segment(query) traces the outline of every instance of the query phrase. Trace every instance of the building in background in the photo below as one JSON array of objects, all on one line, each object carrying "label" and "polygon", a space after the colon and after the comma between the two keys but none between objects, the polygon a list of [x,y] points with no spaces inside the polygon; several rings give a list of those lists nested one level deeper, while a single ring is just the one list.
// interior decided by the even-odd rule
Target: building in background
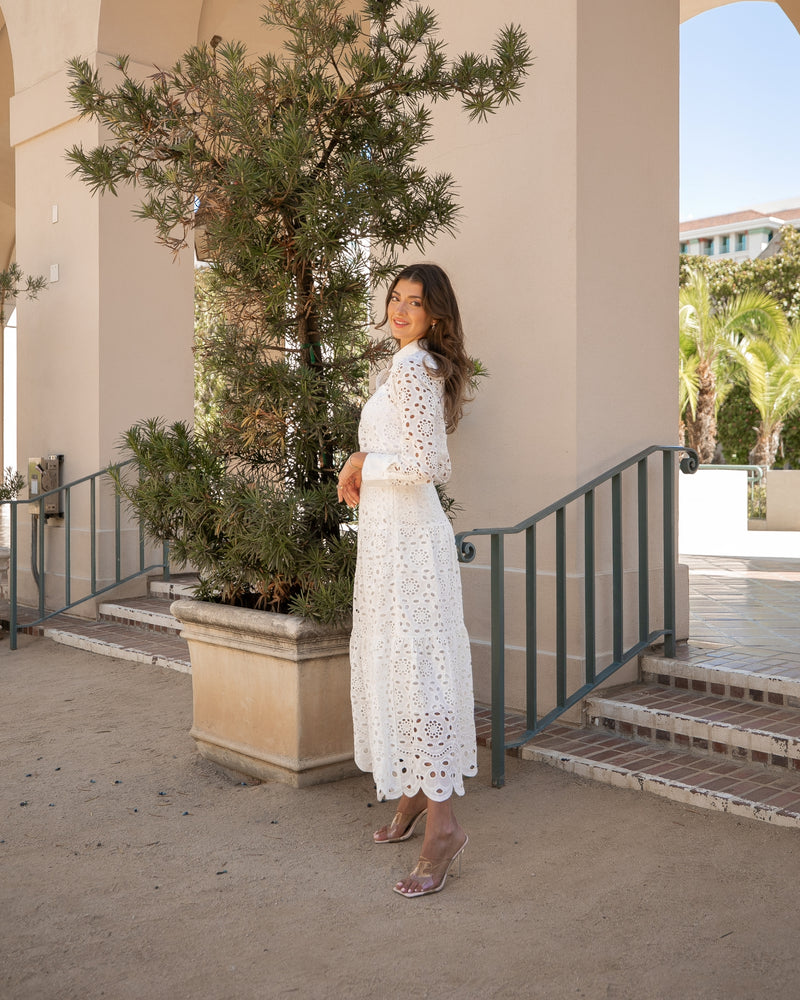
[{"label": "building in background", "polygon": [[752,259],[770,253],[775,247],[774,241],[783,225],[800,225],[800,195],[792,199],[769,203],[730,213],[680,222],[680,252],[684,254],[708,256],[712,259],[731,259],[735,260]]}]

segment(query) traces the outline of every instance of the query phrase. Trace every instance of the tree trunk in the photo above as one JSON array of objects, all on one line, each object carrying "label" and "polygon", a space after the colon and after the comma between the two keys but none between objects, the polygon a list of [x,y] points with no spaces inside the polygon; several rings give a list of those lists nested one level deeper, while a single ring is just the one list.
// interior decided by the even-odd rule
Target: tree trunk
[{"label": "tree trunk", "polygon": [[715,375],[708,363],[702,363],[698,369],[698,392],[696,409],[694,419],[688,409],[685,416],[688,445],[697,451],[701,464],[710,464],[713,460],[716,448],[717,430],[715,410],[716,406],[716,384]]},{"label": "tree trunk", "polygon": [[783,421],[779,421],[771,428],[761,423],[758,428],[756,444],[749,454],[750,464],[765,466],[771,468],[775,461],[780,446]]}]

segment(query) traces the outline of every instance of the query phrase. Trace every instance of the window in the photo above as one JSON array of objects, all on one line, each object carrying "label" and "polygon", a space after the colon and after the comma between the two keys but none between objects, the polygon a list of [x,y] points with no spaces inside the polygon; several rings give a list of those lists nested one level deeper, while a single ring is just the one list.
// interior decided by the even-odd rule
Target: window
[{"label": "window", "polygon": [[683,254],[687,254],[688,252],[688,243],[686,242],[681,242],[680,245],[680,253]]},{"label": "window", "polygon": [[719,253],[730,253],[730,235],[720,236],[720,242]]},{"label": "window", "polygon": [[747,233],[738,233],[736,236],[736,250],[741,252],[747,250]]},{"label": "window", "polygon": [[713,255],[714,249],[713,251],[714,243],[713,239],[700,239],[700,253],[709,256]]}]

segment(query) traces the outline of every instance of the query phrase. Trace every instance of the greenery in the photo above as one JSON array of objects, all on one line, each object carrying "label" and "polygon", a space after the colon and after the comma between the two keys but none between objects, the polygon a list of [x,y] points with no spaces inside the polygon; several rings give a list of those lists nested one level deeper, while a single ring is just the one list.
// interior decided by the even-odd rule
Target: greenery
[{"label": "greenery", "polygon": [[731,258],[711,260],[707,257],[683,255],[681,259],[681,284],[685,284],[688,280],[690,270],[702,270],[708,277],[712,299],[718,303],[749,290],[762,292],[774,298],[790,323],[800,320],[800,231],[791,226],[783,226],[779,233],[780,249],[776,254],[763,258],[736,260]]},{"label": "greenery", "polygon": [[[730,298],[714,299],[707,274],[701,269],[689,269],[686,282],[680,290],[679,333],[682,398],[687,403],[683,415],[688,445],[696,450],[702,464],[713,462],[717,445],[717,409],[736,377],[734,366],[742,368],[752,360],[754,380],[756,359],[762,359],[761,347],[778,342],[786,326],[785,317],[776,302],[763,292],[747,289]],[[765,433],[772,434],[771,422]],[[684,383],[691,386],[684,390]]]},{"label": "greenery", "polygon": [[240,42],[220,42],[193,47],[173,66],[141,82],[130,75],[128,56],[115,58],[116,84],[80,58],[70,61],[71,99],[79,114],[103,125],[111,139],[93,150],[74,147],[67,152],[75,172],[95,193],[114,194],[124,184],[143,192],[136,214],[154,224],[158,241],[176,253],[197,234],[209,267],[203,278],[196,350],[203,413],[194,430],[150,417],[126,432],[123,442],[138,464],[138,477],[118,484],[153,539],[170,538],[175,554],[199,569],[202,596],[338,622],[349,613],[355,548],[351,513],[336,497],[337,469],[353,449],[370,364],[387,356],[387,346],[368,335],[369,304],[374,288],[394,272],[403,253],[420,254],[436,236],[455,232],[459,212],[453,177],[421,167],[415,153],[433,139],[431,103],[459,99],[470,120],[479,120],[517,99],[532,59],[524,32],[512,25],[501,29],[488,56],[467,53],[448,59],[433,10],[394,0],[365,0],[359,13],[346,15],[340,0],[272,0],[264,6],[263,24],[283,31],[284,52],[254,59]]},{"label": "greenery", "polygon": [[720,407],[718,417],[718,438],[726,464],[749,464],[749,454],[755,446],[758,420],[758,412],[750,398],[748,387],[744,384],[734,385]]},{"label": "greenery", "polygon": [[704,440],[703,459],[715,453],[710,444],[716,435],[724,460],[730,464],[786,465],[800,468],[800,286],[800,232],[788,226],[780,230],[778,251],[767,258],[751,260],[714,259],[682,256],[680,278],[682,304],[692,288],[703,282],[707,310],[715,315],[728,314],[748,295],[768,295],[778,312],[772,325],[757,329],[745,324],[730,336],[714,341],[716,354],[711,366],[715,402],[712,413],[706,394],[701,423],[697,418],[701,376],[700,356],[692,336],[687,336],[682,309],[679,358],[681,429],[689,441]]},{"label": "greenery", "polygon": [[752,484],[748,492],[748,518],[755,520],[762,520],[766,519],[766,510],[767,500],[766,483],[763,479],[759,482],[756,482]]},{"label": "greenery", "polygon": [[800,409],[800,321],[791,326],[784,322],[775,325],[768,336],[745,336],[737,346],[737,356],[748,385],[750,398],[758,413],[756,444],[749,455],[751,463],[768,467],[772,466],[780,450],[781,438],[785,420]]},{"label": "greenery", "polygon": [[8,304],[13,301],[22,293],[33,299],[37,298],[38,294],[47,287],[47,282],[44,276],[26,276],[19,265],[15,261],[5,270],[0,272],[0,328],[5,326],[6,318],[5,311]]},{"label": "greenery", "polygon": [[19,494],[26,484],[24,477],[18,472],[16,472],[9,466],[5,468],[2,482],[0,485],[0,503],[17,499]]}]

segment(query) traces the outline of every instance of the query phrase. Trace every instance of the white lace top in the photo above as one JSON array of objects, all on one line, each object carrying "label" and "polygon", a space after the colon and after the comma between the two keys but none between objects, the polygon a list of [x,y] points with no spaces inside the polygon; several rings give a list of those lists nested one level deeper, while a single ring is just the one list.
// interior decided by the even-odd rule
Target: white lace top
[{"label": "white lace top", "polygon": [[414,794],[421,788],[429,798],[442,801],[455,792],[463,795],[463,776],[476,774],[474,710],[469,642],[463,620],[460,578],[452,530],[438,499],[434,484],[446,482],[450,474],[443,406],[443,384],[433,374],[435,363],[419,341],[400,349],[363,411],[359,431],[360,449],[368,453],[362,475],[351,655],[352,698],[356,762],[362,769],[372,771],[380,799]]}]

